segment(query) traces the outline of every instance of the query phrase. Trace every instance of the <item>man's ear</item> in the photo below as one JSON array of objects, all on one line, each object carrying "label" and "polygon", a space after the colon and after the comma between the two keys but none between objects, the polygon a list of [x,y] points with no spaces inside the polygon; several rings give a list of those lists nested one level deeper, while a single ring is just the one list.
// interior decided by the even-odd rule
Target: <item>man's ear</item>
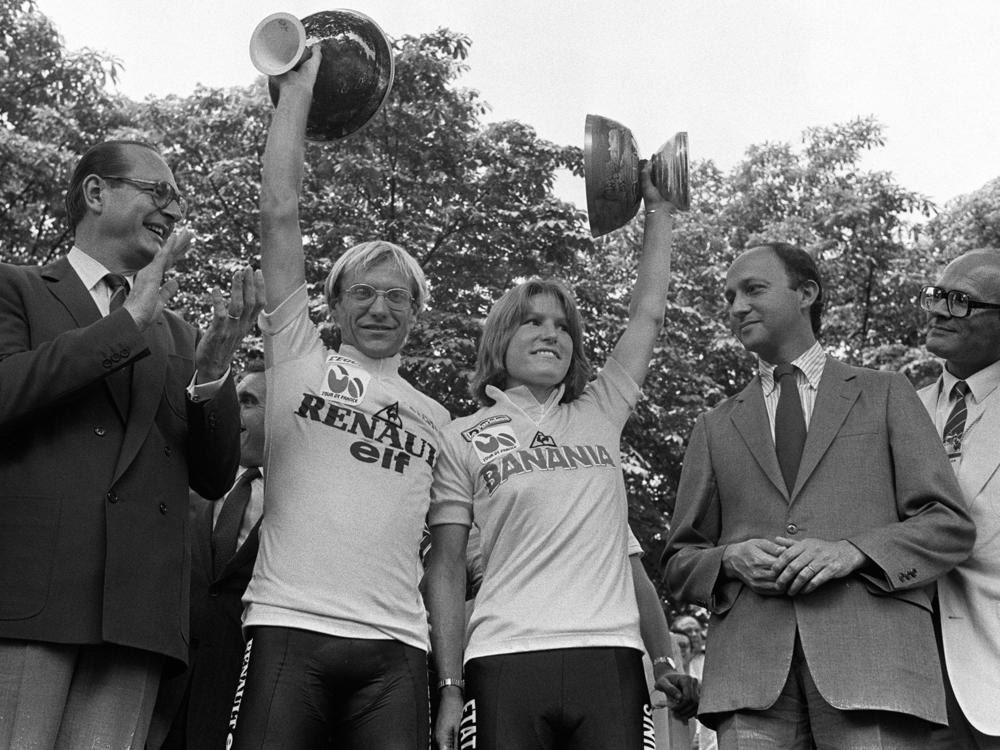
[{"label": "man's ear", "polygon": [[819,295],[819,285],[813,280],[806,280],[799,284],[798,290],[801,300],[800,306],[806,309],[810,308]]},{"label": "man's ear", "polygon": [[82,184],[82,193],[85,205],[89,210],[99,214],[103,211],[105,182],[101,177],[95,174],[91,174],[86,177]]}]

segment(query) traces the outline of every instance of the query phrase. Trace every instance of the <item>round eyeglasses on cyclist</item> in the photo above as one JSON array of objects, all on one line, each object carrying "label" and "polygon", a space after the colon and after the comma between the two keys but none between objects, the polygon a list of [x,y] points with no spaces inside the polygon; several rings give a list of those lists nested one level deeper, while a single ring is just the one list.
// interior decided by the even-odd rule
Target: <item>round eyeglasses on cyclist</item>
[{"label": "round eyeglasses on cyclist", "polygon": [[947,290],[939,287],[928,285],[921,289],[919,300],[920,305],[925,311],[933,312],[941,300],[945,300],[947,312],[952,317],[961,318],[969,316],[973,309],[1000,309],[1000,304],[989,303],[971,299],[967,293],[955,289]]},{"label": "round eyeglasses on cyclist", "polygon": [[153,181],[114,175],[103,175],[103,179],[123,182],[151,195],[155,207],[161,210],[167,208],[172,202],[176,202],[182,216],[186,215],[188,204],[186,199],[178,193],[172,184],[164,180]]},{"label": "round eyeglasses on cyclist", "polygon": [[413,300],[412,294],[405,288],[393,288],[386,290],[379,290],[367,284],[359,283],[351,286],[344,292],[344,296],[358,304],[371,305],[377,297],[382,297],[389,308],[396,311],[402,311],[411,307]]}]

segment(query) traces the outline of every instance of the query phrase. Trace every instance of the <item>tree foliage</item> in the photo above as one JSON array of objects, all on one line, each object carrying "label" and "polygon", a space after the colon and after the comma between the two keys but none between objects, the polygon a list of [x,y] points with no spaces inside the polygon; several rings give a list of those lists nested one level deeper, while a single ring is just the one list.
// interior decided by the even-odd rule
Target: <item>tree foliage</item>
[{"label": "tree foliage", "polygon": [[0,213],[0,254],[4,259],[22,262],[55,258],[71,245],[60,193],[80,149],[102,138],[118,117],[118,99],[107,92],[107,84],[116,80],[119,62],[89,50],[66,52],[62,40],[48,19],[39,12],[33,0],[0,0]]},{"label": "tree foliage", "polygon": [[[587,323],[587,347],[594,362],[603,362],[624,326],[641,237],[641,217],[613,234],[592,241],[582,211],[553,194],[556,176],[563,170],[582,177],[581,149],[547,142],[524,122],[486,122],[488,105],[461,84],[471,40],[457,32],[441,30],[395,40],[396,79],[386,106],[360,133],[338,142],[309,144],[300,210],[314,318],[333,344],[320,289],[330,266],[345,249],[361,241],[380,237],[403,245],[421,261],[432,287],[432,302],[408,341],[405,375],[458,416],[475,408],[466,391],[481,322],[494,301],[519,279],[536,275],[561,277],[575,290]],[[890,173],[862,169],[863,155],[884,145],[882,128],[873,117],[806,130],[800,144],[766,143],[749,146],[742,161],[726,172],[709,160],[691,163],[692,209],[677,219],[670,302],[642,398],[622,437],[632,524],[647,550],[646,564],[654,574],[689,432],[698,414],[741,388],[752,375],[752,361],[727,331],[722,293],[726,268],[738,252],[762,239],[794,241],[816,254],[826,281],[825,345],[853,363],[904,370],[916,381],[930,376],[933,366],[921,347],[923,317],[913,303],[918,289],[945,260],[972,246],[1000,246],[1000,179],[950,204],[928,223],[934,208],[926,198],[897,184]],[[196,89],[192,94],[132,101],[108,92],[120,67],[115,59],[90,51],[70,52],[32,0],[0,0],[0,253],[5,261],[44,263],[69,248],[62,198],[70,167],[88,145],[108,137],[142,138],[158,144],[192,205],[188,220],[198,239],[179,270],[183,287],[172,303],[193,322],[205,322],[207,289],[225,286],[235,266],[258,262],[258,196],[260,161],[272,108],[264,79],[245,87]]]}]

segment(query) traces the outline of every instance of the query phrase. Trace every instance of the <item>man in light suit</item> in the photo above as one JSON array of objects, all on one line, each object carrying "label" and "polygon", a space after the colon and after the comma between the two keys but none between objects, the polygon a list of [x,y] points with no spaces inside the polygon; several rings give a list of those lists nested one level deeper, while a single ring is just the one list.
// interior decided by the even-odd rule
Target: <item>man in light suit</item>
[{"label": "man in light suit", "polygon": [[185,209],[171,170],[152,146],[116,140],[95,146],[82,156],[71,179],[66,202],[76,244],[67,256],[41,268],[0,264],[0,746],[20,748],[143,747],[162,668],[182,666],[187,657],[189,566],[185,553],[189,485],[207,497],[219,498],[230,486],[238,462],[238,412],[228,361],[260,308],[263,284],[247,269],[236,274],[229,303],[216,291],[213,322],[204,336],[164,307],[179,283],[163,274],[185,251],[190,237],[174,230]]},{"label": "man in light suit", "polygon": [[245,648],[242,630],[242,596],[251,577],[259,544],[259,530],[263,509],[264,410],[267,401],[263,357],[249,360],[246,373],[237,385],[241,421],[240,466],[235,485],[222,501],[211,503],[193,495],[191,609],[191,662],[187,672],[163,681],[147,744],[147,750],[216,750],[225,747],[232,706],[240,677]]},{"label": "man in light suit", "polygon": [[667,585],[675,597],[711,611],[699,718],[718,731],[719,748],[811,748],[815,745],[844,748],[919,747],[933,722],[945,722],[944,696],[934,640],[929,583],[969,556],[975,530],[961,504],[961,494],[926,413],[910,384],[900,375],[848,366],[826,355],[817,342],[822,304],[822,285],[813,259],[802,250],[782,243],[771,243],[746,250],[728,269],[725,292],[731,326],[745,347],[758,356],[758,375],[742,392],[699,417],[689,442],[664,559]]},{"label": "man in light suit", "polygon": [[1000,749],[1000,470],[1000,386],[1000,250],[976,250],[963,255],[948,264],[936,285],[923,288],[920,301],[930,318],[926,341],[927,350],[945,360],[942,373],[936,382],[920,391],[920,396],[944,440],[953,468],[963,489],[966,507],[977,526],[976,543],[970,558],[941,578],[937,583],[940,635],[945,671],[949,729],[936,731],[934,748]]}]

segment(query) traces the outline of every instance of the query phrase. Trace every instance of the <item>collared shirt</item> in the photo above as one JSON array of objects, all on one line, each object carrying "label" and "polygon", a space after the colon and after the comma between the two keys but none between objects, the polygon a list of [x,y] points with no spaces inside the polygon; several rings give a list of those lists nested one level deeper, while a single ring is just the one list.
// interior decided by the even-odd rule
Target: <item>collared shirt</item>
[{"label": "collared shirt", "polygon": [[[110,313],[110,300],[113,293],[105,278],[109,271],[104,265],[75,245],[67,255],[67,260],[92,297],[103,318]],[[207,401],[215,395],[229,374],[229,368],[223,376],[215,381],[196,385],[197,371],[195,373],[187,389],[188,396],[195,402]],[[134,283],[135,274],[123,274],[131,290]]]},{"label": "collared shirt", "polygon": [[[814,407],[818,388],[825,365],[826,355],[820,344],[816,341],[811,347],[790,363],[797,368],[795,375],[807,430],[809,425]],[[774,438],[775,417],[780,390],[773,376],[776,365],[758,359],[758,373],[761,383],[772,436]]]},{"label": "collared shirt", "polygon": [[[243,545],[255,525],[262,515],[264,504],[264,490],[263,467],[258,467],[261,475],[251,481],[251,493],[249,501],[242,517],[238,533],[237,544],[237,550]],[[213,503],[212,527],[214,528],[225,502],[221,501]],[[241,465],[237,474],[237,478],[233,486],[237,485],[248,468]]]},{"label": "collared shirt", "polygon": [[[107,283],[105,277],[110,272],[101,263],[83,251],[75,245],[67,255],[67,259],[73,269],[81,280],[95,302],[103,318],[109,314],[110,301],[113,291]],[[122,274],[129,285],[129,290],[133,286],[135,274]]]},{"label": "collared shirt", "polygon": [[[983,412],[983,402],[1000,384],[1000,360],[964,379],[969,387],[969,393],[966,399],[967,412],[966,423],[966,432],[970,431]],[[939,383],[934,419],[939,436],[943,434],[943,430],[955,401],[951,396],[954,385],[961,380],[944,368]]]}]

